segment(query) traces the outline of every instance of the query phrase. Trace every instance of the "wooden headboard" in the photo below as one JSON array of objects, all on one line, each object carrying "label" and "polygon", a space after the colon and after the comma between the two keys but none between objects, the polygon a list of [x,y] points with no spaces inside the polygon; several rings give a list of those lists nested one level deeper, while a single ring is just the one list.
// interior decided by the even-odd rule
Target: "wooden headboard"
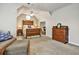
[{"label": "wooden headboard", "polygon": [[23,25],[33,25],[33,21],[29,20],[23,20]]}]

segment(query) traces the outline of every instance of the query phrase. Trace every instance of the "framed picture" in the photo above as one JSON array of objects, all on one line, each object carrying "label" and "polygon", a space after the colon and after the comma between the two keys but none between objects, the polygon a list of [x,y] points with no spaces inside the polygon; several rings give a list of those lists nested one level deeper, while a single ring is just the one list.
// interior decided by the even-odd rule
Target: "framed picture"
[{"label": "framed picture", "polygon": [[61,28],[61,23],[58,23],[57,26],[57,28]]}]

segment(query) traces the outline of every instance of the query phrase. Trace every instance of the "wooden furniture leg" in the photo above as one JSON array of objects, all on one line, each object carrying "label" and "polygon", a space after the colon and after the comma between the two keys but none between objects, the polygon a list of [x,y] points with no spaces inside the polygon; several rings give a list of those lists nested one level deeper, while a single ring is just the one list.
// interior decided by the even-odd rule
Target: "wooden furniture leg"
[{"label": "wooden furniture leg", "polygon": [[3,55],[5,50],[5,49],[0,48],[0,55]]}]

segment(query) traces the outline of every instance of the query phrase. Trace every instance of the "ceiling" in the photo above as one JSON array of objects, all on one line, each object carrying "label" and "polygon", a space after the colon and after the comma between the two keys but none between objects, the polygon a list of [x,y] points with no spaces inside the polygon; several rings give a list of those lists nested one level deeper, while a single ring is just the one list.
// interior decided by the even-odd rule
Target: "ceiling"
[{"label": "ceiling", "polygon": [[[52,12],[58,9],[62,8],[71,4],[72,3],[0,3],[0,7],[7,6],[8,5],[12,7],[12,6],[16,6],[22,7],[20,6],[25,5],[27,7],[29,7],[37,10],[38,9],[39,10]],[[19,7],[17,7],[17,8],[18,8]]]},{"label": "ceiling", "polygon": [[66,6],[70,5],[72,3],[27,3],[26,5],[32,8],[45,11],[50,11],[51,12],[55,10],[59,9]]}]

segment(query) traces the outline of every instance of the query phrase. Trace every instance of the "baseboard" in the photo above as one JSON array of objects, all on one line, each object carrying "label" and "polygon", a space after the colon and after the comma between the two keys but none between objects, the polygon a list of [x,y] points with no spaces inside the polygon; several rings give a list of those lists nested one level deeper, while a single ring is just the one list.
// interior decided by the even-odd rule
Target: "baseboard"
[{"label": "baseboard", "polygon": [[69,42],[69,44],[77,46],[79,46],[79,44],[73,42]]}]

